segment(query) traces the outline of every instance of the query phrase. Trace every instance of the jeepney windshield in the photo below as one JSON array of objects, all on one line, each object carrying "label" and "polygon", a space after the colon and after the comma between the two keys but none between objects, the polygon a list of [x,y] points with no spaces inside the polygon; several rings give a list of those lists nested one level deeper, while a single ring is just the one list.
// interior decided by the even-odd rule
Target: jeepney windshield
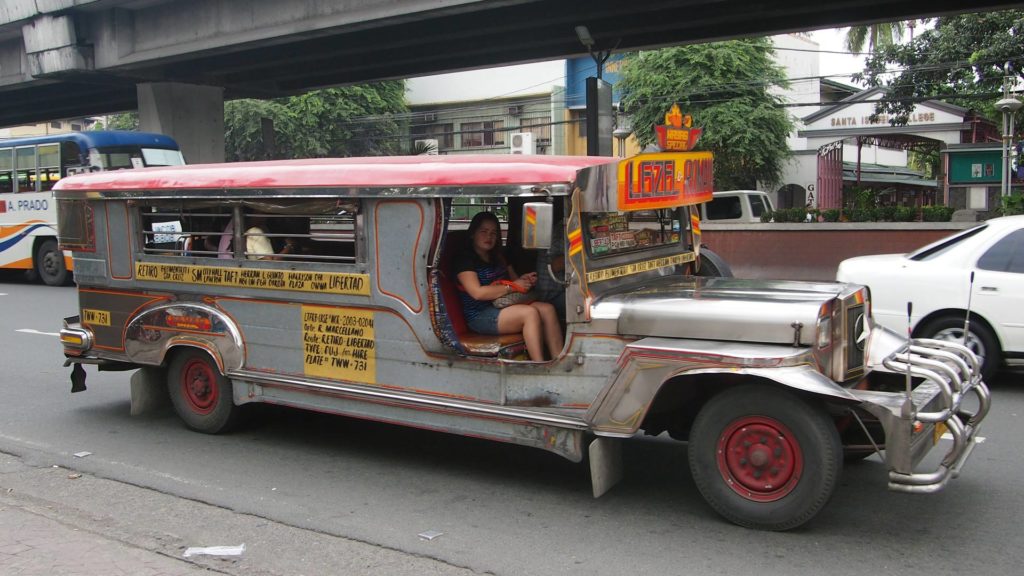
[{"label": "jeepney windshield", "polygon": [[597,212],[587,213],[585,218],[588,248],[591,255],[597,258],[676,244],[680,243],[680,222],[678,209],[660,209],[634,212]]}]

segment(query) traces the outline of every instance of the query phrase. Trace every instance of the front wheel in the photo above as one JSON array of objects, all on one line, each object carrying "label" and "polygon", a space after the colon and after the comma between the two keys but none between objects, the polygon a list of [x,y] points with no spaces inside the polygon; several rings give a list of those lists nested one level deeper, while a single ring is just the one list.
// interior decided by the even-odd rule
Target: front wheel
[{"label": "front wheel", "polygon": [[66,268],[63,253],[59,248],[55,240],[49,239],[44,241],[39,245],[35,257],[35,268],[37,276],[47,285],[54,286],[60,286],[65,284],[68,279],[68,272]]},{"label": "front wheel", "polygon": [[962,316],[947,315],[932,320],[918,330],[917,334],[921,337],[954,342],[960,344],[964,344],[979,358],[983,380],[990,381],[994,376],[1001,364],[1001,351],[996,337],[989,328],[973,317],[969,325],[967,338],[965,343],[963,330],[964,320]]},{"label": "front wheel", "polygon": [[234,404],[231,380],[221,374],[211,357],[203,351],[194,349],[184,349],[175,355],[168,367],[167,377],[168,391],[176,412],[189,428],[203,433],[216,434],[229,430],[237,419],[239,407]]},{"label": "front wheel", "polygon": [[688,452],[691,473],[699,490],[711,507],[728,520],[745,527],[780,531],[798,527],[814,517],[831,497],[841,472],[843,453],[837,430],[825,410],[785,391],[767,385],[746,385],[727,390],[712,398],[700,411],[691,430]]},{"label": "front wheel", "polygon": [[720,256],[706,248],[702,248],[700,252],[700,267],[696,274],[697,276],[706,277],[734,277],[731,268],[727,262]]}]

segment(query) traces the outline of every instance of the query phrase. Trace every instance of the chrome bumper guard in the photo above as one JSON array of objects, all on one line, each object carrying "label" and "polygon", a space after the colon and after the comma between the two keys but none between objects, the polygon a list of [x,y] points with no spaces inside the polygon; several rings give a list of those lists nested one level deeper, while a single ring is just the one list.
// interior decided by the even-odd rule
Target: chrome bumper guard
[{"label": "chrome bumper guard", "polygon": [[93,337],[91,331],[82,327],[79,315],[77,316],[64,318],[62,328],[59,333],[59,339],[66,353],[79,354],[92,348],[93,342]]},{"label": "chrome bumper guard", "polygon": [[[892,426],[887,426],[886,457],[890,467],[888,489],[896,491],[914,493],[933,493],[941,490],[950,478],[955,478],[975,447],[979,425],[989,412],[991,395],[980,374],[980,364],[976,356],[964,346],[952,342],[927,339],[914,339],[906,346],[884,360],[883,365],[890,371],[923,380],[909,394],[893,394],[901,400],[897,411],[894,403],[889,402]],[[936,443],[944,428],[952,437],[952,446],[943,458],[937,469],[931,472],[914,472],[913,468]],[[973,413],[963,410],[960,405],[971,393],[978,399],[978,410]]]}]

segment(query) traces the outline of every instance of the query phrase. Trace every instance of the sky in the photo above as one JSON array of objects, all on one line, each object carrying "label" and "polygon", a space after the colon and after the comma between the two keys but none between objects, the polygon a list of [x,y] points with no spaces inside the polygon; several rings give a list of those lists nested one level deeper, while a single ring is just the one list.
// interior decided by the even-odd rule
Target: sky
[{"label": "sky", "polygon": [[[460,72],[417,78],[410,81],[407,96],[411,104],[439,104],[451,99],[453,93],[452,86],[458,86],[457,94],[460,101],[519,96],[550,92],[550,85],[565,85],[563,60],[501,67],[473,71],[469,74]],[[863,69],[864,57],[845,54],[836,54],[827,52],[846,52],[845,43],[846,28],[828,28],[811,32],[812,39],[819,44],[819,49],[826,52],[819,55],[819,74],[846,84],[856,85],[848,76]]]},{"label": "sky", "polygon": [[[850,74],[863,70],[864,57],[845,54],[838,54],[824,53],[819,56],[820,75],[829,76],[834,80],[849,84],[855,84],[849,79]],[[812,39],[819,44],[820,50],[826,51],[843,52],[847,50],[845,46],[846,28],[838,29],[830,28],[811,32]],[[837,77],[833,75],[843,75],[843,77]]]}]

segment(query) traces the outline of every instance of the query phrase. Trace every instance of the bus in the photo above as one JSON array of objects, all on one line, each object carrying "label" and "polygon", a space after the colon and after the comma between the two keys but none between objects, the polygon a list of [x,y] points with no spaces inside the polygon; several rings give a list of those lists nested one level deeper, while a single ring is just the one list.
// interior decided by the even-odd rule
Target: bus
[{"label": "bus", "polygon": [[46,285],[61,285],[67,282],[71,265],[70,256],[59,249],[57,239],[57,213],[51,190],[59,179],[72,174],[156,166],[183,165],[184,160],[178,145],[172,138],[160,134],[120,131],[79,132],[0,140],[0,269],[24,270],[29,278],[42,280]]}]

